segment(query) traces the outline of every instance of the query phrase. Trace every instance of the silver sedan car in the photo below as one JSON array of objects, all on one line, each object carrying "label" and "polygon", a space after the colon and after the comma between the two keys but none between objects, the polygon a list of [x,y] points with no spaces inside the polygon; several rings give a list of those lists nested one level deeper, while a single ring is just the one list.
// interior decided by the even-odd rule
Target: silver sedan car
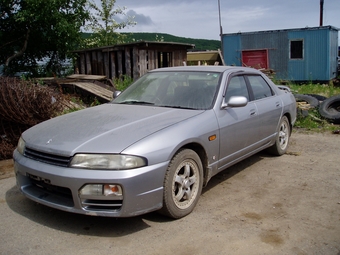
[{"label": "silver sedan car", "polygon": [[289,89],[283,86],[277,86],[261,72],[251,68],[220,66],[188,66],[156,69],[145,74],[109,103],[54,118],[33,127],[23,133],[14,152],[15,170],[18,188],[27,198],[50,207],[70,212],[96,216],[127,217],[143,214],[156,210],[172,218],[181,218],[192,212],[199,199],[202,189],[214,175],[234,164],[264,149],[276,155],[285,154],[290,138],[292,127],[296,119],[296,102]]}]

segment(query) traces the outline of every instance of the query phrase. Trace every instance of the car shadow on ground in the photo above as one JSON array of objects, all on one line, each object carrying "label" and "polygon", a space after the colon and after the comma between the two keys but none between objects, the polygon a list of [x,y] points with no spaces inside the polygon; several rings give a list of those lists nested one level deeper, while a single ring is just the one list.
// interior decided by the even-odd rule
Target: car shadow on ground
[{"label": "car shadow on ground", "polygon": [[226,169],[221,171],[221,172],[211,178],[208,183],[207,186],[203,187],[202,194],[206,193],[213,188],[221,183],[226,181],[236,175],[243,171],[244,169],[248,168],[264,159],[264,158],[273,157],[273,156],[263,151],[262,151],[258,153],[237,163]]},{"label": "car shadow on ground", "polygon": [[[154,212],[139,216],[128,218],[117,218],[90,216],[66,212],[45,206],[30,200],[20,193],[16,185],[6,192],[6,201],[10,209],[16,213],[40,225],[48,227],[53,229],[78,235],[84,235],[110,237],[118,237],[141,231],[150,227],[147,221],[158,223],[166,223],[174,220]],[[260,161],[265,157],[270,157],[269,155],[261,152],[221,172],[212,178],[203,190],[203,194],[212,189],[219,184],[229,179],[254,164]]]},{"label": "car shadow on ground", "polygon": [[10,209],[14,212],[40,225],[60,231],[80,235],[100,236],[107,237],[116,237],[128,235],[145,229],[151,227],[145,221],[142,216],[138,216],[130,218],[120,218],[104,217],[90,216],[66,212],[45,206],[30,200],[20,193],[16,185],[6,192],[6,201]]}]

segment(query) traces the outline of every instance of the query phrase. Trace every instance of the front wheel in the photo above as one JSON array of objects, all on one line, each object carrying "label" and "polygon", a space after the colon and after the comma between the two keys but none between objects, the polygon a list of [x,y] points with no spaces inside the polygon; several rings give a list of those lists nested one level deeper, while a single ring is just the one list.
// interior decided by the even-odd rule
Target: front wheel
[{"label": "front wheel", "polygon": [[284,115],[281,119],[279,126],[279,129],[276,137],[274,145],[268,148],[268,152],[274,155],[280,156],[281,155],[285,154],[287,150],[290,138],[290,133],[291,133],[289,121],[287,117],[285,116]]},{"label": "front wheel", "polygon": [[193,150],[187,149],[183,149],[174,156],[169,165],[165,177],[164,184],[163,203],[163,207],[160,211],[160,213],[175,219],[181,218],[191,213],[198,202],[202,190],[203,180],[203,167],[200,158]]}]

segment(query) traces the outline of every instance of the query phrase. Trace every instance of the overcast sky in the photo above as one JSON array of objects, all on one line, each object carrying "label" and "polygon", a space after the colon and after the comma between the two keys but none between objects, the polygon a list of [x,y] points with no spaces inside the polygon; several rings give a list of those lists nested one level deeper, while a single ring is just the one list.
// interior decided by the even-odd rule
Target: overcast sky
[{"label": "overcast sky", "polygon": [[[131,16],[135,16],[136,25],[127,29],[116,31],[119,32],[145,32],[166,33],[177,36],[190,38],[209,39],[214,39],[219,40],[219,23],[218,0],[117,0],[115,7],[126,7],[126,13]],[[320,0],[220,0],[221,21],[224,34],[230,33],[260,31],[310,27],[315,27],[319,26],[320,18]],[[324,0],[323,23],[324,26],[330,25],[340,29],[340,0]]]}]

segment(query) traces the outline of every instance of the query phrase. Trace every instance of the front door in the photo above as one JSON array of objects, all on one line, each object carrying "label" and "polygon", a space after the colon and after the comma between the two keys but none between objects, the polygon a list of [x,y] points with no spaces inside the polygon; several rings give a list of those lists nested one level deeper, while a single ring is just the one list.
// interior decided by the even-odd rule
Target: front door
[{"label": "front door", "polygon": [[[258,129],[259,124],[257,108],[255,102],[249,102],[245,107],[233,107],[219,110],[218,114],[218,118],[220,129],[220,158],[219,169],[225,168],[232,164],[235,160],[239,159],[242,155],[246,154],[254,149],[253,146],[258,139],[259,130]],[[225,100],[227,103],[231,96],[245,96],[249,101],[249,94],[245,80],[242,75],[236,75],[229,79],[225,96]]]}]

